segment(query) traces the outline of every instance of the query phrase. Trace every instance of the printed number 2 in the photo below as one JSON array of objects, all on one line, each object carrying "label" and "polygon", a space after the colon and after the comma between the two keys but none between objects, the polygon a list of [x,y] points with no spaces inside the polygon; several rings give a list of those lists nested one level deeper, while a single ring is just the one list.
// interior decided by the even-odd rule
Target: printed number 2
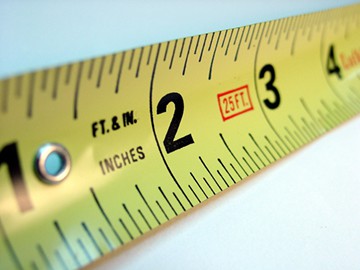
[{"label": "printed number 2", "polygon": [[264,100],[264,104],[270,109],[275,109],[280,106],[281,97],[280,99],[280,94],[278,90],[274,84],[275,78],[276,78],[275,74],[275,70],[273,66],[270,64],[266,64],[261,70],[259,76],[260,79],[264,78],[266,72],[269,72],[270,74],[270,79],[266,84],[266,88],[268,91],[272,91],[274,93],[275,99],[273,102],[268,99],[266,99]]},{"label": "printed number 2", "polygon": [[1,149],[0,154],[0,167],[3,163],[7,163],[9,173],[14,191],[17,202],[21,212],[25,212],[32,209],[33,207],[27,190],[21,168],[18,154],[17,145],[15,142],[6,145]]},{"label": "printed number 2", "polygon": [[168,154],[195,142],[190,134],[175,140],[175,137],[177,132],[183,115],[184,109],[184,102],[182,96],[178,93],[173,92],[166,95],[160,100],[157,106],[157,114],[160,114],[166,112],[167,105],[171,102],[173,102],[175,106],[174,114],[167,132],[163,141],[166,151]]}]

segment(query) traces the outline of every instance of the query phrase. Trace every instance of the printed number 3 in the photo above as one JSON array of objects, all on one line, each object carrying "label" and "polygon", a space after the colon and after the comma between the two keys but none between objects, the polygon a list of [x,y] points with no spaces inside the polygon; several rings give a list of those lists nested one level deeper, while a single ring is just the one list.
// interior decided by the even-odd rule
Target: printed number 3
[{"label": "printed number 3", "polygon": [[269,99],[265,99],[264,102],[265,105],[270,109],[275,109],[280,106],[281,97],[280,99],[280,94],[278,90],[274,84],[275,78],[276,78],[275,74],[275,70],[273,66],[270,64],[266,64],[261,70],[259,76],[260,79],[264,78],[266,72],[269,72],[270,74],[270,79],[266,84],[266,88],[268,91],[272,91],[274,93],[275,99],[274,101],[270,101]]},{"label": "printed number 3", "polygon": [[157,106],[157,114],[161,114],[166,112],[167,106],[170,102],[173,102],[175,106],[174,114],[167,132],[163,141],[165,149],[168,154],[186,146],[194,143],[191,133],[185,136],[178,139],[174,139],[178,130],[183,115],[184,109],[184,102],[182,96],[178,93],[174,92],[166,95],[160,100]]}]

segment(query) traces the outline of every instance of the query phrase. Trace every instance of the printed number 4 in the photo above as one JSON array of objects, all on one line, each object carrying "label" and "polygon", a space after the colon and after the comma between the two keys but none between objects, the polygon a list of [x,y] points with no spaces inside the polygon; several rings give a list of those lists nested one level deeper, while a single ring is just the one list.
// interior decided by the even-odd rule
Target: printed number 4
[{"label": "printed number 4", "polygon": [[340,80],[342,78],[341,71],[340,67],[339,66],[336,61],[335,56],[335,50],[334,45],[330,45],[327,61],[326,66],[327,70],[329,75],[334,74],[336,74]]},{"label": "printed number 4", "polygon": [[174,114],[167,132],[163,141],[165,149],[168,154],[177,150],[184,147],[194,143],[191,133],[185,136],[178,139],[174,139],[178,130],[183,115],[184,109],[184,102],[182,96],[178,93],[174,92],[168,94],[161,98],[157,106],[157,114],[161,114],[166,112],[167,106],[170,102],[174,103],[175,107]]}]

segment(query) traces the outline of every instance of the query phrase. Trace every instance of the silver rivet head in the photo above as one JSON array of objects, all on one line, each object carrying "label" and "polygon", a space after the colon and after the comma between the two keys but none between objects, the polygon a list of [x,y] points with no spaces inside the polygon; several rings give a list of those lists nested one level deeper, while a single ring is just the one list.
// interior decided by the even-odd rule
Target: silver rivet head
[{"label": "silver rivet head", "polygon": [[70,171],[71,167],[71,161],[70,156],[68,152],[62,145],[55,143],[48,143],[41,146],[37,152],[35,160],[35,169],[38,176],[42,181],[48,184],[57,184],[64,180],[68,175]]}]

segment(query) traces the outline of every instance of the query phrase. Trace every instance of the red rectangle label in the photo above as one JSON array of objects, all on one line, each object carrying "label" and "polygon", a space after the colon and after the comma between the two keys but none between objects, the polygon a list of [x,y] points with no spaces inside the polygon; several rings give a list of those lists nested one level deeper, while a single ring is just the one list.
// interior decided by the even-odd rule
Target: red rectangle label
[{"label": "red rectangle label", "polygon": [[223,121],[225,121],[239,115],[249,111],[253,110],[253,107],[249,91],[248,85],[245,85],[238,88],[221,93],[217,95],[219,108]]}]

